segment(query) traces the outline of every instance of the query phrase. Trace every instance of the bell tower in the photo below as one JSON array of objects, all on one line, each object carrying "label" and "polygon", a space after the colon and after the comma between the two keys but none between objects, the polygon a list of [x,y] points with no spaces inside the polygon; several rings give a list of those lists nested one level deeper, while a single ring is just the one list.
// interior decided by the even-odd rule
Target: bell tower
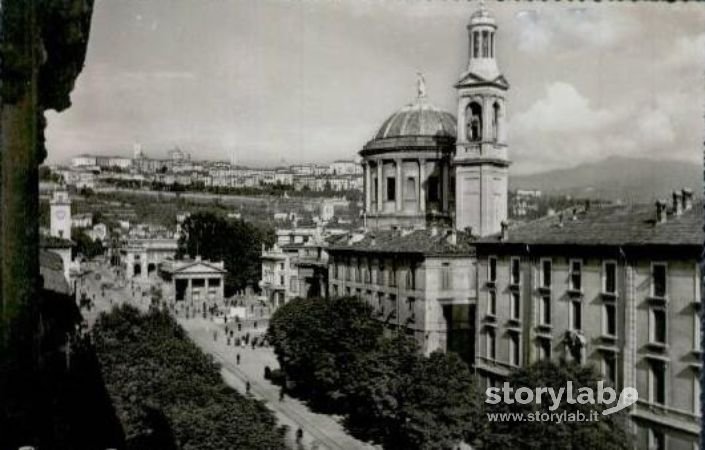
[{"label": "bell tower", "polygon": [[508,185],[508,168],[510,164],[508,157],[506,138],[506,108],[505,97],[509,85],[499,70],[495,57],[497,27],[495,20],[482,3],[479,10],[473,13],[467,26],[469,49],[468,66],[455,87],[458,93],[457,130],[456,150],[453,162],[455,170],[455,216],[456,228],[460,230],[470,228],[473,235],[485,236],[501,232],[501,223],[507,220]]},{"label": "bell tower", "polygon": [[71,202],[67,191],[63,190],[58,190],[54,192],[53,197],[50,201],[50,236],[66,239],[71,239],[71,225],[72,221],[71,212]]}]

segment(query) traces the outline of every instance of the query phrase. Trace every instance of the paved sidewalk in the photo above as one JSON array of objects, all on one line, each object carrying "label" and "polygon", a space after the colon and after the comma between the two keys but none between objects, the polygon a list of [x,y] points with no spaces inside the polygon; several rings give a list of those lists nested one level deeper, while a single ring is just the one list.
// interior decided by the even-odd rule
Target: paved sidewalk
[{"label": "paved sidewalk", "polygon": [[[282,424],[287,424],[293,434],[300,426],[304,432],[304,440],[303,444],[305,448],[332,449],[371,449],[375,447],[354,438],[347,434],[338,417],[313,412],[304,404],[296,399],[286,396],[284,401],[279,401],[280,388],[264,379],[263,375],[265,366],[269,366],[272,370],[279,367],[276,358],[271,348],[258,348],[228,346],[221,327],[207,320],[197,319],[179,319],[179,323],[186,329],[192,339],[206,352],[212,354],[221,365],[224,378],[229,385],[244,393],[246,381],[250,381],[252,394],[265,402],[268,407],[273,410]],[[217,341],[213,339],[213,330],[219,330]],[[239,352],[241,356],[241,363],[236,365],[236,356]]]}]

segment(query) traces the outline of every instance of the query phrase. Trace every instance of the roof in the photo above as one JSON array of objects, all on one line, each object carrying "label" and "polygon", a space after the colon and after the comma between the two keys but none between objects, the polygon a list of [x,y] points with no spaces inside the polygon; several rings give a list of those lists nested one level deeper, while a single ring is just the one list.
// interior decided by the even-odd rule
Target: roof
[{"label": "roof", "polygon": [[43,279],[43,289],[59,293],[68,294],[70,293],[69,285],[64,275],[64,271],[62,258],[58,254],[45,250],[40,250],[39,254],[40,270],[40,274]]},{"label": "roof", "polygon": [[70,248],[75,246],[75,243],[69,239],[65,239],[49,235],[40,235],[40,248]]},{"label": "roof", "polygon": [[[703,211],[703,204],[699,202],[679,216],[669,212],[667,219],[664,223],[656,223],[656,206],[649,204],[638,204],[600,207],[578,212],[574,221],[571,213],[563,215],[562,225],[560,215],[550,216],[508,228],[508,236],[502,243],[545,245],[643,246],[649,245],[670,246],[702,246],[705,239]],[[480,243],[499,243],[499,235],[479,239]]]},{"label": "roof", "polygon": [[434,236],[433,230],[417,230],[406,233],[394,230],[375,230],[356,235],[352,234],[347,234],[333,237],[328,239],[328,252],[343,251],[353,251],[379,253],[418,254],[432,256],[436,255],[451,256],[470,255],[474,254],[473,239],[463,232],[456,232],[456,244],[452,243],[449,234],[452,230],[438,230]]},{"label": "roof", "polygon": [[[436,145],[439,138],[444,141],[455,142],[456,134],[456,119],[451,113],[444,111],[428,102],[424,97],[420,97],[393,114],[385,120],[373,139],[365,145],[365,149],[386,148],[395,146],[395,141],[404,138],[404,146],[412,146],[416,144],[426,146]],[[386,140],[392,140],[391,144]]]}]

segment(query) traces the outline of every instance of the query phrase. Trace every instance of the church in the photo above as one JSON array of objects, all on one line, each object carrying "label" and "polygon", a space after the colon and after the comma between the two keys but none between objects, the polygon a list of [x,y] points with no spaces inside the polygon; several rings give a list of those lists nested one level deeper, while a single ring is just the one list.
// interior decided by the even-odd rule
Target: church
[{"label": "church", "polygon": [[511,226],[508,222],[508,171],[510,164],[506,120],[506,95],[510,86],[498,67],[496,51],[497,22],[483,5],[468,20],[468,67],[456,83],[457,109],[454,115],[430,103],[421,74],[416,98],[384,121],[372,139],[360,151],[364,173],[364,229],[328,240],[328,295],[360,297],[371,304],[377,317],[391,330],[414,336],[423,352],[452,351],[461,356],[476,373],[481,386],[494,386],[506,379],[511,370],[546,358],[591,365],[617,388],[637,387],[640,399],[630,412],[636,448],[697,449],[700,413],[700,293],[702,280],[698,263],[705,236],[703,232],[702,203],[695,204],[692,190],[685,188],[673,192],[673,202],[658,201],[656,205],[617,205],[574,210]]},{"label": "church", "polygon": [[483,7],[472,15],[468,27],[469,54],[467,68],[455,86],[458,96],[457,117],[432,104],[427,96],[423,76],[419,74],[417,98],[385,120],[374,137],[360,151],[364,173],[365,211],[365,232],[344,236],[329,243],[329,294],[334,295],[358,295],[374,305],[381,320],[414,336],[426,353],[446,349],[456,351],[471,365],[474,361],[477,292],[475,248],[470,244],[477,238],[500,233],[507,220],[508,156],[505,121],[506,95],[509,85],[499,70],[495,54],[497,25],[490,13]]}]

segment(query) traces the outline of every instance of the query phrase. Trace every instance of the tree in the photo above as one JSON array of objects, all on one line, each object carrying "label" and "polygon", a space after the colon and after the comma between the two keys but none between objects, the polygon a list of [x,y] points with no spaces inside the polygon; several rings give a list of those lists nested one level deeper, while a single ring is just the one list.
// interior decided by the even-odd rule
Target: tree
[{"label": "tree", "polygon": [[285,449],[282,429],[277,426],[273,415],[261,402],[244,396],[228,388],[223,384],[217,364],[191,341],[183,330],[168,313],[155,309],[144,315],[132,306],[123,306],[99,317],[93,330],[94,341],[106,386],[114,402],[115,409],[124,429],[128,450],[147,449],[174,449],[193,450],[263,448]]},{"label": "tree", "polygon": [[[567,403],[567,393],[556,410],[550,410],[552,401],[534,402],[526,404],[500,402],[496,405],[486,404],[486,413],[521,413],[525,415],[538,413],[582,413],[586,418],[595,410],[598,414],[598,420],[590,421],[503,421],[486,421],[487,428],[482,437],[482,448],[546,449],[544,448],[575,450],[589,449],[624,450],[631,448],[631,437],[626,430],[626,423],[629,419],[625,410],[605,416],[600,413],[609,405],[596,404]],[[562,389],[567,389],[568,382],[572,382],[573,396],[577,397],[579,388],[589,387],[596,396],[598,382],[601,378],[591,366],[583,366],[573,363],[558,363],[547,361],[541,361],[530,366],[514,370],[507,381],[512,388],[527,387],[534,392],[536,388],[542,387],[553,388],[555,393]]]},{"label": "tree", "polygon": [[260,255],[262,244],[271,245],[274,240],[272,229],[263,229],[241,220],[229,220],[222,216],[209,212],[199,212],[186,219],[182,225],[183,233],[179,241],[179,249],[176,257],[188,256],[193,257],[198,255],[205,259],[213,261],[223,261],[227,272],[225,286],[227,295],[231,295],[235,290],[239,290],[256,284],[260,277]]},{"label": "tree", "polygon": [[71,238],[76,244],[74,250],[76,254],[80,254],[89,259],[93,258],[104,253],[104,249],[101,241],[97,238],[94,242],[83,230],[76,228],[72,228],[71,233]]},{"label": "tree", "polygon": [[385,449],[444,449],[453,448],[463,440],[469,441],[481,430],[479,402],[472,375],[464,362],[454,353],[433,352],[429,357],[423,356],[414,340],[403,334],[391,339],[385,339],[379,349],[368,354],[357,366],[350,377],[351,383],[346,387],[350,401],[348,425],[353,433],[382,444]]},{"label": "tree", "polygon": [[327,300],[297,298],[279,308],[270,320],[268,335],[282,368],[289,380],[295,382],[297,390],[320,406],[335,400],[338,407],[343,407],[342,387],[351,381],[349,375],[362,357],[377,347],[383,332],[381,324],[370,319],[371,307],[353,297]]},{"label": "tree", "polygon": [[326,405],[328,410],[345,415],[347,428],[360,438],[380,443],[387,449],[450,449],[461,441],[473,438],[480,428],[478,402],[472,376],[466,364],[454,354],[433,353],[429,358],[420,352],[415,340],[404,335],[386,338],[382,323],[372,318],[372,308],[366,303],[354,297],[327,300],[315,299],[294,299],[277,310],[270,322],[269,337],[286,378],[295,383],[297,393],[317,406]]}]

